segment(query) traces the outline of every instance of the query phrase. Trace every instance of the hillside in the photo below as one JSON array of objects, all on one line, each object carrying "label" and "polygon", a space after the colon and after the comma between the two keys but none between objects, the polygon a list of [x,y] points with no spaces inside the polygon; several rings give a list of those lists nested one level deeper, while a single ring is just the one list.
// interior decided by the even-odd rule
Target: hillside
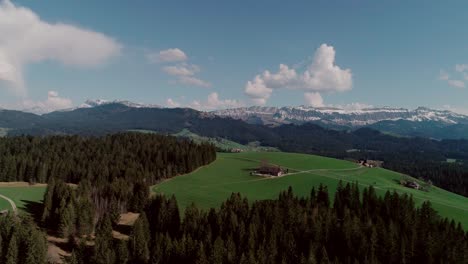
[{"label": "hillside", "polygon": [[184,129],[177,133],[173,134],[173,136],[187,138],[195,142],[196,143],[200,143],[205,142],[210,143],[217,147],[218,149],[229,152],[233,150],[248,151],[278,151],[278,149],[271,147],[261,146],[259,142],[250,142],[245,145],[229,140],[219,137],[214,138],[201,136],[192,132],[188,129]]},{"label": "hillside", "polygon": [[[399,193],[407,193],[413,195],[416,204],[420,205],[424,201],[428,200],[441,215],[461,222],[464,227],[468,228],[468,198],[463,197],[435,187],[431,187],[429,192],[410,189],[399,185],[402,174],[380,168],[366,168],[360,167],[355,163],[312,155],[273,152],[271,153],[219,153],[216,161],[192,173],[174,178],[154,186],[153,191],[170,195],[174,194],[182,209],[193,203],[203,208],[217,207],[234,192],[239,192],[249,198],[250,201],[276,198],[278,193],[292,186],[294,192],[300,195],[308,195],[313,187],[322,183],[328,186],[332,197],[340,180],[344,182],[358,182],[361,187],[373,185],[379,195],[384,195],[386,191],[395,191]],[[267,160],[272,163],[286,167],[294,172],[290,175],[278,178],[267,178],[249,175],[250,170],[257,167],[262,160]]]}]

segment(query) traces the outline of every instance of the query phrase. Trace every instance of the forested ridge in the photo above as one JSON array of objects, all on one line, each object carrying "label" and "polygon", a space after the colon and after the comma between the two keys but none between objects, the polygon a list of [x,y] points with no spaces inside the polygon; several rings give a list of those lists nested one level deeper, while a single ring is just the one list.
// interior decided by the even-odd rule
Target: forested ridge
[{"label": "forested ridge", "polygon": [[124,133],[99,137],[63,136],[35,137],[29,136],[0,138],[0,181],[25,181],[33,183],[46,183],[50,178],[60,179],[68,183],[78,183],[82,180],[87,179],[95,185],[115,181],[120,179],[131,182],[138,178],[145,181],[148,186],[161,180],[189,172],[200,166],[210,163],[216,158],[215,148],[209,144],[196,144],[190,141],[161,135],[134,133]]},{"label": "forested ridge", "polygon": [[468,255],[468,236],[459,224],[439,217],[427,201],[417,209],[411,196],[387,192],[384,197],[378,197],[372,187],[365,188],[361,194],[356,184],[339,185],[335,195],[334,204],[330,202],[327,187],[321,185],[318,190],[312,189],[310,197],[300,198],[295,196],[291,189],[280,194],[278,199],[250,203],[238,194],[233,194],[220,208],[207,211],[200,210],[194,205],[188,207],[182,217],[174,197],[157,196],[150,201],[135,224],[129,242],[113,240],[111,234],[111,217],[107,216],[101,219],[96,236],[96,245],[95,250],[82,246],[77,246],[72,255],[73,263],[236,263],[244,264],[277,263],[466,263]]},{"label": "forested ridge", "polygon": [[[45,227],[54,228],[62,237],[77,233],[81,235],[90,234],[94,229],[94,224],[104,213],[111,212],[117,215],[128,210],[139,211],[144,205],[149,196],[149,186],[168,178],[189,172],[216,159],[215,148],[209,144],[196,144],[190,141],[160,135],[133,133],[127,133],[97,137],[63,136],[41,137],[16,137],[0,139],[0,181],[27,181],[31,183],[49,183],[44,199],[44,211],[42,215],[42,221]],[[77,188],[69,187],[70,183],[78,184]]]}]

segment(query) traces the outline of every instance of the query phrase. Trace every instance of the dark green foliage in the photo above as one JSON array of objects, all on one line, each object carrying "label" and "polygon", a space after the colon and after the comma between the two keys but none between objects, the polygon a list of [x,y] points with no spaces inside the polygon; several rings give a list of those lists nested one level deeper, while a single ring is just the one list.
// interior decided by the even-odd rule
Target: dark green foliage
[{"label": "dark green foliage", "polygon": [[[130,210],[136,212],[142,211],[150,195],[149,186],[159,181],[181,174],[188,173],[201,166],[212,162],[216,157],[215,148],[207,143],[199,145],[189,141],[158,135],[134,133],[127,133],[96,138],[72,137],[32,137],[0,138],[0,169],[0,181],[13,181],[48,182],[48,187],[44,197],[44,208],[41,222],[62,237],[92,234],[95,224],[105,213],[110,214],[113,225],[117,222],[121,213]],[[76,183],[79,187],[71,187],[68,183]]]},{"label": "dark green foliage", "polygon": [[112,233],[112,224],[110,216],[107,214],[105,214],[98,223],[96,229],[95,248],[94,263],[101,264],[110,264],[115,262],[116,258],[116,253],[113,246],[114,244]]},{"label": "dark green foliage", "polygon": [[134,225],[133,230],[131,245],[132,256],[135,263],[147,263],[149,259],[149,246],[150,241],[149,224],[145,213],[142,213],[139,218]]},{"label": "dark green foliage", "polygon": [[45,234],[38,230],[36,225],[28,217],[22,216],[17,217],[15,216],[0,216],[0,263],[13,264],[45,264],[46,262],[47,242],[45,236]]},{"label": "dark green foliage", "polygon": [[[462,228],[447,220],[440,218],[427,202],[417,209],[411,196],[388,192],[383,198],[376,197],[375,190],[371,187],[362,190],[362,198],[357,184],[340,185],[335,195],[334,207],[330,207],[330,202],[326,186],[320,186],[318,192],[312,191],[311,197],[303,198],[296,197],[291,190],[281,193],[277,200],[261,201],[254,202],[251,206],[238,194],[233,194],[230,199],[223,203],[219,210],[201,211],[193,205],[187,208],[183,221],[179,222],[173,211],[176,207],[172,198],[167,199],[163,196],[156,196],[146,208],[142,219],[136,222],[131,240],[134,245],[132,256],[134,263],[146,263],[146,244],[150,249],[149,263],[354,263],[465,263],[468,250],[468,237]],[[145,229],[147,217],[149,224]],[[144,234],[151,234],[150,238]],[[172,220],[177,222],[174,226]]]},{"label": "dark green foliage", "polygon": [[[6,168],[0,172],[0,181],[19,181],[46,182],[52,179],[60,179],[68,183],[78,183],[83,180],[87,180],[92,193],[104,183],[112,183],[108,190],[100,190],[98,191],[115,193],[120,196],[127,195],[136,190],[142,189],[140,185],[150,185],[167,178],[190,172],[202,165],[208,164],[216,158],[215,148],[207,143],[199,145],[188,141],[166,136],[151,134],[127,133],[94,138],[87,138],[75,136],[31,137],[0,138],[0,168]],[[131,187],[131,189],[120,189],[124,187]]]}]

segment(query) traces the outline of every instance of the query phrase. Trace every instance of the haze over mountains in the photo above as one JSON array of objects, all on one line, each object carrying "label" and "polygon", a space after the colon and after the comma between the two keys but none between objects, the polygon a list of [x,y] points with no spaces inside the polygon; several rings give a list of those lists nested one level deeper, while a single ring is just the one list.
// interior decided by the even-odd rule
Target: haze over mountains
[{"label": "haze over mountains", "polygon": [[8,110],[0,110],[0,128],[7,129],[10,133],[41,134],[74,133],[75,129],[81,132],[86,129],[110,130],[115,131],[130,129],[145,129],[166,132],[177,132],[185,128],[190,129],[195,123],[207,126],[223,126],[225,122],[230,126],[263,125],[267,127],[274,127],[289,124],[301,125],[307,123],[312,123],[329,129],[346,130],[352,130],[364,127],[369,127],[387,133],[399,136],[417,136],[438,139],[468,139],[468,116],[445,110],[437,110],[421,107],[413,110],[387,107],[377,108],[348,109],[325,107],[317,108],[304,106],[292,107],[262,107],[256,106],[205,112],[187,108],[165,108],[159,105],[135,103],[130,101],[118,100],[88,100],[76,108],[57,111],[40,115],[28,112]]}]

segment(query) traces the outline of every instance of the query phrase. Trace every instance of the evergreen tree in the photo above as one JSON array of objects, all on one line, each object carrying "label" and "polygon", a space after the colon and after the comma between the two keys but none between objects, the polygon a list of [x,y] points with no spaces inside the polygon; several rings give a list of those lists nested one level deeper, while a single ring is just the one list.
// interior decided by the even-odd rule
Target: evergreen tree
[{"label": "evergreen tree", "polygon": [[18,262],[18,244],[16,236],[16,233],[14,232],[11,237],[9,242],[8,247],[6,252],[5,261],[6,264],[17,264]]},{"label": "evergreen tree", "polygon": [[43,264],[47,263],[46,258],[47,247],[47,243],[45,238],[43,234],[39,231],[35,230],[32,230],[29,235],[29,239],[27,243],[27,246],[25,254],[26,256],[25,264]]},{"label": "evergreen tree", "polygon": [[113,247],[112,226],[110,216],[106,215],[100,220],[97,226],[96,230],[95,247],[95,254],[94,259],[95,263],[100,264],[106,264],[115,262],[115,252]]},{"label": "evergreen tree", "polygon": [[131,242],[132,248],[132,254],[133,258],[136,263],[147,263],[149,259],[150,255],[149,256],[150,231],[148,221],[145,213],[142,213],[139,218],[134,224],[132,238]]}]

